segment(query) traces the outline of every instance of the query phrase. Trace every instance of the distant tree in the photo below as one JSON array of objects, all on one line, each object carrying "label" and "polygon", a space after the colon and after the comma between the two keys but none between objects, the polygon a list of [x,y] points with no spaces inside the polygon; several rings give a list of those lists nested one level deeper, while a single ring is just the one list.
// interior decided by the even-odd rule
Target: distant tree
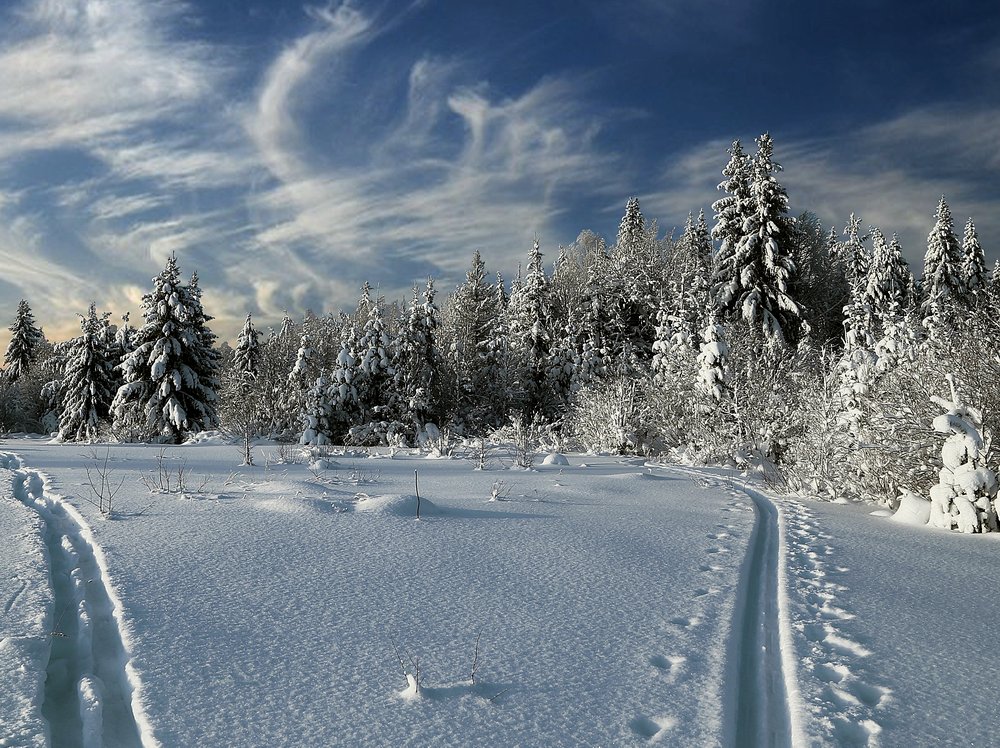
[{"label": "distant tree", "polygon": [[11,382],[15,382],[27,373],[35,358],[36,349],[43,339],[42,331],[36,324],[28,302],[23,299],[19,301],[14,321],[9,329],[12,335],[5,354],[5,359],[6,374]]},{"label": "distant tree", "polygon": [[962,244],[963,261],[962,268],[962,277],[969,301],[973,307],[981,307],[985,300],[988,284],[984,253],[979,241],[978,235],[972,218],[970,216],[965,227]]},{"label": "distant tree", "polygon": [[933,339],[944,335],[946,330],[955,325],[958,306],[964,302],[965,292],[962,270],[963,258],[962,250],[954,233],[951,211],[943,195],[937,208],[934,226],[929,234],[922,281],[923,299],[921,307],[924,324]]},{"label": "distant tree", "polygon": [[236,346],[234,350],[233,365],[234,380],[238,383],[239,390],[248,391],[254,387],[257,381],[260,366],[261,352],[260,337],[252,322],[252,315],[248,313],[243,327],[238,337]]},{"label": "distant tree", "polygon": [[68,441],[92,441],[98,437],[100,424],[107,420],[114,395],[112,388],[114,383],[113,369],[114,363],[108,356],[108,344],[106,332],[108,314],[98,317],[95,304],[91,304],[87,314],[81,317],[82,334],[70,343],[66,356],[66,362],[62,383],[61,412],[59,420],[59,438]]}]

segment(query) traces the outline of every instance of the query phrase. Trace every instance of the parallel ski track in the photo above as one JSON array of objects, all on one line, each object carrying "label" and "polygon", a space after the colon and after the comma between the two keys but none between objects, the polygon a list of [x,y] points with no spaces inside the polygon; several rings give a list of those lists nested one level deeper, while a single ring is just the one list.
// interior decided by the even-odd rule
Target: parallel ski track
[{"label": "parallel ski track", "polygon": [[139,682],[131,665],[121,622],[121,607],[114,592],[107,584],[105,559],[86,522],[76,509],[59,497],[46,492],[42,474],[25,467],[16,455],[0,453],[0,466],[10,470],[14,496],[43,519],[45,544],[54,599],[52,615],[51,646],[42,711],[49,725],[52,748],[114,746],[124,748],[151,748],[158,745],[145,719],[137,717],[133,701]]},{"label": "parallel ski track", "polygon": [[731,478],[677,466],[656,464],[661,467],[744,494],[753,502],[755,522],[741,574],[733,625],[728,646],[727,682],[724,702],[726,744],[735,748],[770,746],[781,748],[806,744],[793,703],[799,698],[790,624],[788,620],[783,518],[780,508],[765,495]]}]

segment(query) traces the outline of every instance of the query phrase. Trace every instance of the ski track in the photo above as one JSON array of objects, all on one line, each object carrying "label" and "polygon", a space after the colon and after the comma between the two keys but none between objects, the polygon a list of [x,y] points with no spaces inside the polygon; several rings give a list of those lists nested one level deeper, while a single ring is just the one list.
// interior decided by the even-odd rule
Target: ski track
[{"label": "ski track", "polygon": [[[753,502],[756,519],[738,594],[736,618],[729,650],[729,692],[724,700],[728,729],[727,743],[737,746],[829,745],[879,747],[882,713],[892,699],[892,689],[879,682],[868,661],[872,654],[858,629],[855,616],[840,599],[849,590],[837,580],[850,571],[837,563],[830,536],[813,521],[813,512],[802,502],[788,498],[771,498],[731,478],[664,465],[698,480],[708,487],[728,489],[732,496],[749,497]],[[800,723],[805,716],[811,720],[807,730]],[[725,551],[721,548],[710,548],[708,553]]]},{"label": "ski track", "polygon": [[[796,706],[799,695],[787,601],[785,536],[782,512],[770,498],[730,478],[675,466],[663,465],[669,469],[693,478],[706,487],[724,490],[734,498],[727,511],[739,511],[749,497],[756,518],[740,576],[734,618],[727,650],[726,679],[727,685],[723,700],[724,720],[724,744],[734,746],[787,746],[804,744]],[[723,544],[707,549],[711,557],[728,550]]]},{"label": "ski track", "polygon": [[[74,507],[47,490],[44,475],[24,467],[17,456],[0,452],[0,467],[9,470],[14,497],[41,517],[53,600],[50,635],[51,640],[42,712],[48,723],[50,743],[52,747],[97,748],[103,745],[124,748],[158,746],[142,714],[138,720],[132,703],[141,683],[131,666],[121,621],[121,604],[107,582],[107,564],[86,522]],[[8,611],[21,592],[6,604]]]},{"label": "ski track", "polygon": [[786,499],[781,502],[786,519],[787,550],[790,592],[794,592],[794,631],[803,647],[801,661],[805,676],[804,701],[811,716],[815,743],[854,746],[879,746],[882,714],[892,699],[892,690],[878,681],[869,659],[873,653],[866,646],[855,616],[840,599],[848,589],[838,581],[848,570],[837,562],[835,548],[830,544],[831,538],[813,520],[813,512],[798,500]]}]

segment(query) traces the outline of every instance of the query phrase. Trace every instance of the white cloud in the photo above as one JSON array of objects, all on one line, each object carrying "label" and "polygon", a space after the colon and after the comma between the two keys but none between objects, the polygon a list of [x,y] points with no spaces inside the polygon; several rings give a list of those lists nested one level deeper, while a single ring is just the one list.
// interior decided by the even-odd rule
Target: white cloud
[{"label": "white cloud", "polygon": [[[927,107],[913,110],[887,120],[825,138],[790,138],[775,134],[775,157],[785,168],[779,179],[788,190],[794,213],[810,209],[828,225],[841,230],[852,212],[861,216],[867,225],[880,227],[885,232],[898,232],[912,268],[920,268],[938,199],[946,194],[960,232],[966,216],[973,215],[988,252],[1000,250],[1000,197],[995,189],[995,173],[1000,161],[1000,148],[990,124],[1000,120],[1000,108],[962,109]],[[670,159],[660,181],[665,187],[648,195],[644,203],[650,213],[681,225],[686,212],[704,207],[710,217],[710,204],[720,196],[715,189],[728,158],[729,141],[713,139]],[[744,149],[753,151],[752,138],[743,137]]]}]

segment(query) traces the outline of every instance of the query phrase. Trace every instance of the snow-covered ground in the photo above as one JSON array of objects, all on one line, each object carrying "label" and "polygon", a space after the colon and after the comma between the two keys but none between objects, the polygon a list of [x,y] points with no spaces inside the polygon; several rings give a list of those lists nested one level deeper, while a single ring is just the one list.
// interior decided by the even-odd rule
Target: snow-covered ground
[{"label": "snow-covered ground", "polygon": [[[615,457],[570,456],[569,464],[477,471],[474,461],[341,454],[329,465],[279,464],[277,447],[257,447],[258,468],[240,468],[237,448],[210,444],[175,447],[54,445],[25,439],[0,444],[0,533],[0,746],[44,745],[48,721],[53,745],[163,746],[446,745],[788,744],[895,745],[987,744],[1000,728],[990,695],[996,673],[990,653],[997,595],[989,592],[1000,546],[989,536],[968,537],[900,525],[860,507],[771,498],[721,471],[680,468]],[[103,519],[90,500],[106,455],[117,518]],[[418,474],[422,519],[415,521],[414,471]],[[406,678],[419,670],[417,695]],[[489,502],[496,481],[503,499]]]}]

